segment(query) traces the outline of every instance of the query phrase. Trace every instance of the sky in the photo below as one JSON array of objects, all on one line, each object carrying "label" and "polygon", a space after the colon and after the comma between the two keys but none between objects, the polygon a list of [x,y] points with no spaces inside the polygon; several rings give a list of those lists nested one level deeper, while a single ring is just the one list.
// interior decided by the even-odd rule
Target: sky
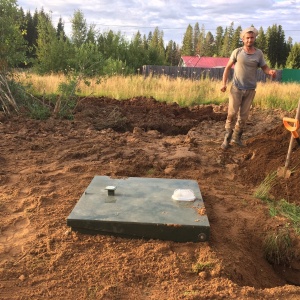
[{"label": "sky", "polygon": [[76,0],[17,0],[17,5],[23,9],[25,13],[30,10],[32,16],[37,8],[38,12],[42,9],[47,13],[51,15],[53,25],[56,29],[59,18],[62,18],[66,34],[70,37],[71,31],[71,20],[74,15],[74,12],[80,10],[83,14],[86,21],[87,25],[94,25],[97,30],[102,33],[111,30],[116,33],[120,32],[130,40],[138,31],[147,37],[150,31],[154,31],[156,27],[163,32],[166,45],[171,40],[181,45],[186,29],[190,25],[194,28],[194,24],[198,23],[200,28],[204,26],[206,34],[209,30],[215,36],[217,27],[220,26],[224,29],[232,24],[234,29],[240,26],[244,29],[253,24],[258,30],[261,26],[266,33],[268,27],[275,25],[281,25],[284,32],[286,40],[290,37],[293,39],[293,43],[300,42],[300,0],[253,0],[249,2],[237,0],[193,0],[189,1],[185,0],[153,0],[149,1],[135,0],[114,1],[112,0],[96,0],[92,1]]}]

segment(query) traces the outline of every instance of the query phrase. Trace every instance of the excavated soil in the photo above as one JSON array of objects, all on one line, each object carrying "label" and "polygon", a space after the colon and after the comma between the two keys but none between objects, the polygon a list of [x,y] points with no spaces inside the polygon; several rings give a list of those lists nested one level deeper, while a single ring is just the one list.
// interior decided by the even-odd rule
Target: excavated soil
[{"label": "excavated soil", "polygon": [[[287,116],[294,117],[294,112],[252,110],[244,137],[246,147],[231,146],[226,152],[221,150],[220,145],[223,139],[226,107],[210,105],[182,109],[176,104],[161,103],[151,98],[139,97],[121,101],[105,98],[80,100],[75,110],[74,120],[62,120],[51,118],[45,121],[32,120],[23,116],[0,116],[1,148],[0,191],[0,299],[227,299],[300,299],[300,240],[290,221],[279,215],[271,216],[268,202],[255,197],[254,193],[265,178],[284,166],[291,135],[282,124],[282,117]],[[140,177],[191,179],[197,181],[203,197],[211,231],[209,242],[181,243],[169,241],[134,239],[117,236],[84,234],[73,231],[66,225],[66,219],[95,175],[104,175],[117,178]],[[295,142],[289,166],[293,172],[289,178],[275,177],[268,198],[276,200],[284,199],[300,206],[300,150]],[[274,265],[265,257],[264,242],[267,235],[287,231],[291,238],[292,252],[286,264]]]}]

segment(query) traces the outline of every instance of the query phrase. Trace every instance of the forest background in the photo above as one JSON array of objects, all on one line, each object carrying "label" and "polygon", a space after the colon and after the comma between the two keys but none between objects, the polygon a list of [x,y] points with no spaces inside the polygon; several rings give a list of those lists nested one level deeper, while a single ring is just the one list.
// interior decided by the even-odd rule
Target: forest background
[{"label": "forest background", "polygon": [[[234,22],[228,27],[217,26],[215,36],[210,31],[206,32],[205,27],[200,27],[197,22],[194,26],[188,25],[180,45],[171,40],[164,42],[164,33],[158,27],[144,36],[138,31],[130,39],[120,32],[109,30],[102,32],[96,29],[94,25],[88,25],[83,13],[79,10],[74,11],[71,21],[71,35],[67,36],[64,29],[64,23],[61,18],[55,26],[52,21],[51,14],[42,10],[37,10],[32,14],[29,10],[25,13],[15,0],[0,0],[0,103],[4,112],[9,114],[12,110],[19,112],[19,103],[24,104],[34,117],[43,118],[52,114],[64,116],[70,112],[75,105],[79,90],[78,88],[82,82],[86,85],[105,83],[108,78],[114,76],[129,77],[130,83],[128,90],[133,90],[132,85],[140,86],[144,84],[139,80],[131,80],[133,75],[139,76],[143,65],[177,66],[181,56],[190,55],[225,57],[229,57],[233,49],[242,45],[240,38],[241,27],[234,28]],[[256,24],[252,24],[259,28],[259,34],[256,40],[256,46],[265,52],[265,57],[271,67],[279,69],[286,68],[300,69],[300,43],[294,43],[290,37],[286,39],[284,31],[281,25],[274,24],[268,28],[266,32]],[[32,88],[32,81],[19,80],[20,74],[45,76],[50,74],[63,75],[64,80],[59,82],[56,92],[47,95],[47,100],[33,97],[40,97],[42,93],[47,94],[45,89],[37,93],[37,87]],[[180,87],[183,96],[177,101],[184,105],[183,99],[189,95],[190,104],[203,103],[203,99],[211,99],[215,102],[223,101],[225,97],[218,94],[207,96],[205,87],[212,83],[202,85],[203,92],[199,84],[191,86],[181,82],[176,82]],[[161,100],[171,99],[175,102],[174,91],[180,90],[167,80],[158,82],[152,82],[152,90],[158,91],[157,86],[165,82],[165,86],[171,87],[167,91],[160,87],[163,95]],[[274,93],[263,98],[274,107],[274,103],[282,103],[282,99],[276,98]],[[298,88],[288,88],[298,94]],[[43,86],[37,79],[38,87]],[[118,90],[123,85],[119,83]],[[274,91],[274,85],[269,90]],[[208,90],[218,90],[213,87]],[[189,93],[194,90],[194,96]],[[289,103],[286,107],[292,107]],[[187,90],[183,90],[183,85]],[[173,91],[172,95],[168,91]]]},{"label": "forest background", "polygon": [[[79,10],[75,11],[71,21],[71,37],[67,36],[64,29],[64,22],[61,18],[56,26],[52,23],[51,14],[41,10],[33,13],[29,11],[25,13],[15,0],[0,0],[0,57],[2,66],[29,68],[40,74],[79,71],[83,72],[88,76],[119,74],[137,74],[143,65],[158,65],[177,66],[182,55],[194,55],[214,57],[229,57],[233,49],[243,45],[240,39],[241,25],[234,29],[234,22],[228,27],[217,26],[215,36],[211,31],[206,32],[205,27],[200,27],[197,22],[194,26],[188,25],[180,45],[171,40],[167,42],[164,41],[164,33],[157,27],[146,36],[137,31],[130,40],[120,32],[110,30],[103,32],[96,30],[94,25],[88,25],[83,13]],[[252,24],[259,28],[259,34],[256,41],[256,46],[264,52],[269,65],[273,68],[300,68],[300,43],[294,43],[290,37],[286,39],[284,31],[281,25],[274,24],[268,28],[266,32],[256,24]]]}]

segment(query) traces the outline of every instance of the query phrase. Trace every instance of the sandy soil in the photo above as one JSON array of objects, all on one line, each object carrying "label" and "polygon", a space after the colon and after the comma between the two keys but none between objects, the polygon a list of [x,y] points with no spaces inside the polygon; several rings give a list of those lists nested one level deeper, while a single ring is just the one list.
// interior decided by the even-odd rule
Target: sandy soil
[{"label": "sandy soil", "polygon": [[[300,240],[283,217],[271,217],[267,203],[254,197],[254,191],[267,175],[284,166],[291,134],[282,126],[282,117],[288,114],[284,112],[252,110],[245,135],[246,147],[232,146],[228,151],[222,151],[220,145],[223,139],[226,107],[209,105],[190,108],[181,108],[175,104],[160,103],[153,99],[140,97],[121,101],[103,98],[81,100],[76,108],[74,121],[51,119],[44,121],[38,121],[19,116],[10,117],[0,116],[1,147],[0,192],[0,299],[300,299]],[[169,241],[133,239],[115,236],[91,235],[71,231],[65,222],[68,216],[95,175],[103,175],[115,177],[147,177],[188,179],[197,180],[203,197],[211,230],[209,242],[180,243]],[[263,245],[266,235],[281,230],[289,230],[293,245],[293,258],[284,266],[274,266],[266,260]],[[290,166],[294,171],[289,179],[277,178],[275,185],[271,190],[271,197],[300,205],[300,150],[295,145],[291,158]],[[200,270],[199,265],[207,266]],[[295,111],[288,115],[294,117]]]}]

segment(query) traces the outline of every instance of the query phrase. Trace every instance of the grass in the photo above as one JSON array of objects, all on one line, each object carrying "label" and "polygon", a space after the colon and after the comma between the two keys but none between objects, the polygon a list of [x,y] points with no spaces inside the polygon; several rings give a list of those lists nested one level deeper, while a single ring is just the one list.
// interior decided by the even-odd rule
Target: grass
[{"label": "grass", "polygon": [[291,224],[296,234],[300,235],[300,207],[295,204],[287,202],[284,198],[279,201],[273,200],[270,199],[270,190],[276,183],[277,176],[277,172],[273,172],[267,176],[255,191],[254,196],[264,201],[268,204],[269,208],[269,212],[272,217],[280,216],[286,218],[287,220],[286,224],[284,229],[281,229],[277,232],[270,232],[264,239],[263,245],[264,253],[266,258],[271,264],[284,265],[288,265],[294,255],[292,247],[292,243],[289,231],[290,225]]},{"label": "grass", "polygon": [[280,265],[288,265],[291,260],[292,259],[294,254],[292,250],[292,244],[290,236],[288,231],[284,229],[276,233],[272,233],[266,236],[263,247],[264,249],[264,254],[266,258],[271,264]]},{"label": "grass", "polygon": [[289,220],[289,224],[287,224],[287,226],[291,226],[289,225],[291,222],[293,229],[294,229],[296,234],[300,235],[300,207],[293,203],[289,203],[284,199],[279,200],[281,201],[270,201],[268,202],[270,215],[273,217],[279,216],[284,217],[288,220]]},{"label": "grass", "polygon": [[258,187],[255,191],[254,194],[255,197],[262,200],[268,200],[271,188],[275,185],[277,176],[277,172],[275,171],[270,174],[268,174],[261,184]]},{"label": "grass", "polygon": [[254,193],[254,197],[266,201],[269,207],[269,212],[272,217],[278,216],[282,216],[286,218],[291,222],[296,233],[300,235],[300,207],[295,204],[287,202],[284,198],[279,201],[271,200],[270,193],[271,188],[276,184],[277,176],[277,171],[268,174],[261,184],[257,188]]},{"label": "grass", "polygon": [[203,271],[212,269],[214,267],[214,263],[212,262],[198,262],[192,265],[192,271],[195,273],[199,273]]},{"label": "grass", "polygon": [[297,234],[300,234],[300,207],[292,203],[287,202],[285,199],[283,199],[279,201],[274,208],[275,208],[275,211],[276,215],[280,215],[285,217],[292,222],[294,228]]},{"label": "grass", "polygon": [[[167,76],[156,77],[152,76],[145,77],[141,75],[124,76],[120,75],[116,75],[111,77],[91,78],[86,80],[82,80],[76,92],[78,96],[88,96],[99,97],[103,96],[117,99],[119,100],[128,99],[139,96],[152,97],[159,101],[164,101],[168,103],[175,102],[182,106],[189,106],[201,104],[219,104],[227,102],[229,92],[223,93],[220,91],[221,81],[206,79],[194,80],[178,77],[174,79]],[[277,108],[289,111],[297,107],[300,91],[300,85],[296,83],[258,82],[256,97],[255,96],[254,105],[263,109],[272,109]],[[18,80],[25,85],[30,87],[30,91],[33,95],[38,96],[57,94],[58,89],[60,84],[68,80],[63,74],[53,74],[42,76],[28,72],[21,72],[17,74]]]}]

